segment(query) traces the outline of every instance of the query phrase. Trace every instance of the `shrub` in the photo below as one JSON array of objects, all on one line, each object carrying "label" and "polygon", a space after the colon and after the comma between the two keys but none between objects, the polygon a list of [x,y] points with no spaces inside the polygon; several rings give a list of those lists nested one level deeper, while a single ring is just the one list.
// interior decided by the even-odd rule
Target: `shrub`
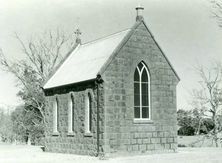
[{"label": "shrub", "polygon": [[195,134],[195,129],[193,127],[189,126],[185,126],[181,127],[178,131],[178,135],[182,135],[191,136]]}]

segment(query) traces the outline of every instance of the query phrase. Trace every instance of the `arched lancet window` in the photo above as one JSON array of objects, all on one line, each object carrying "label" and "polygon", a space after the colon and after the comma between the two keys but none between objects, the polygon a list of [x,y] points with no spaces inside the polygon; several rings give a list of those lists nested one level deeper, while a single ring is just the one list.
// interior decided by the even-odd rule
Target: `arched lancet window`
[{"label": "arched lancet window", "polygon": [[150,119],[150,114],[151,116],[150,109],[150,77],[148,69],[144,62],[140,62],[136,68],[134,74],[134,118],[137,119]]},{"label": "arched lancet window", "polygon": [[92,98],[89,92],[86,96],[86,109],[85,124],[85,132],[87,133],[91,133],[92,129]]},{"label": "arched lancet window", "polygon": [[53,133],[57,133],[58,131],[58,121],[59,117],[58,108],[58,99],[56,98],[53,103]]},{"label": "arched lancet window", "polygon": [[68,101],[68,132],[70,133],[74,132],[74,98],[72,94],[71,94]]}]

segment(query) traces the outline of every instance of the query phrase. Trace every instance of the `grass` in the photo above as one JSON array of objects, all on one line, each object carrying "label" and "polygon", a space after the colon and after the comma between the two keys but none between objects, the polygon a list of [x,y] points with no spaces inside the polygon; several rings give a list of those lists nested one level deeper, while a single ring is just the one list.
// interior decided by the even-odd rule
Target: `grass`
[{"label": "grass", "polygon": [[72,163],[74,162],[81,163],[135,163],[139,162],[140,163],[179,163],[177,162],[184,163],[207,163],[222,162],[222,152],[221,148],[179,148],[177,153],[156,154],[150,155],[127,156],[115,158],[110,158],[107,160],[100,160],[96,157],[84,156],[74,155],[70,154],[52,153],[43,152],[40,148],[36,146],[18,145],[0,145],[0,163],[62,163]]},{"label": "grass", "polygon": [[194,136],[178,136],[178,146],[181,147],[215,147],[215,143],[212,140],[212,138],[204,136],[205,135],[198,135]]}]

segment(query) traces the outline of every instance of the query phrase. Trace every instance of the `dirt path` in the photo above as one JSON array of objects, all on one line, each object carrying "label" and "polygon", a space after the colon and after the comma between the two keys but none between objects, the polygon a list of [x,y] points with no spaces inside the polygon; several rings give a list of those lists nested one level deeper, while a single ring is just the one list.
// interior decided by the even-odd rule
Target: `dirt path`
[{"label": "dirt path", "polygon": [[0,163],[222,163],[222,148],[180,148],[178,153],[155,154],[151,155],[129,156],[125,157],[111,158],[107,160],[99,160],[95,157],[83,156],[68,154],[64,154],[52,153],[42,152],[39,147],[32,146],[16,145],[18,146],[12,145],[0,145]]}]

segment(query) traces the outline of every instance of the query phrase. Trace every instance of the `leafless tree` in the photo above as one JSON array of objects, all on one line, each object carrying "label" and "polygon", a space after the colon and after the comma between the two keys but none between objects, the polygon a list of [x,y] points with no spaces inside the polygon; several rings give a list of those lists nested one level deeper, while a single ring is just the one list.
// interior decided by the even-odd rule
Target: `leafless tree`
[{"label": "leafless tree", "polygon": [[74,45],[74,40],[70,34],[66,34],[60,30],[54,31],[47,31],[40,35],[26,42],[26,41],[22,40],[20,36],[16,32],[15,39],[20,43],[22,52],[25,57],[21,60],[10,60],[6,58],[6,56],[0,48],[0,64],[2,69],[15,75],[18,80],[18,83],[21,89],[18,94],[24,101],[26,108],[32,108],[36,114],[36,112],[39,113],[34,115],[42,119],[43,124],[45,121],[44,110],[45,104],[44,95],[42,89],[43,84],[46,80],[48,76],[52,73],[61,61],[66,53],[71,50]]},{"label": "leafless tree", "polygon": [[213,17],[215,17],[218,22],[219,27],[222,27],[222,0],[210,0],[211,6],[212,4],[212,9]]},{"label": "leafless tree", "polygon": [[213,130],[209,133],[212,137],[214,141],[216,146],[218,147],[218,141],[222,139],[218,137],[218,135],[222,130],[221,120],[222,112],[222,107],[221,109],[222,103],[222,69],[221,64],[217,63],[215,63],[213,67],[214,68],[209,69],[202,67],[204,66],[199,66],[195,68],[198,75],[199,75],[200,79],[199,83],[200,85],[200,89],[197,89],[193,90],[192,95],[195,104],[200,106],[201,107],[197,107],[201,110],[201,114],[205,116],[209,116],[212,120],[214,124],[214,126]]}]

